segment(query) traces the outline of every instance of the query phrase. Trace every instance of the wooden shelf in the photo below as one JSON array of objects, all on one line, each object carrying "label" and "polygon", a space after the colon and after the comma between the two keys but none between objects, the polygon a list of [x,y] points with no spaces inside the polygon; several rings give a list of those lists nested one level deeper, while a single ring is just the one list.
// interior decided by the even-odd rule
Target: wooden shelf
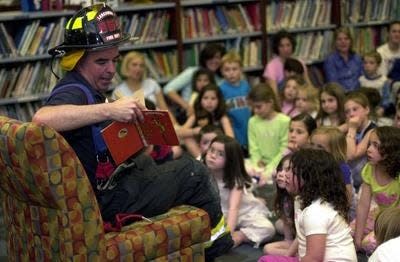
[{"label": "wooden shelf", "polygon": [[343,24],[343,26],[348,27],[363,27],[376,26],[380,26],[387,25],[392,21],[370,21],[366,22],[362,22],[352,23],[347,23]]},{"label": "wooden shelf", "polygon": [[118,6],[118,7],[114,9],[116,13],[123,12],[131,12],[146,11],[162,9],[174,8],[175,7],[175,3],[172,1],[170,2],[163,2],[148,4],[122,4]]},{"label": "wooden shelf", "polygon": [[197,43],[206,42],[219,41],[232,39],[239,38],[243,38],[261,36],[262,34],[261,30],[256,32],[239,33],[220,35],[205,37],[203,37],[191,39],[185,39],[183,40],[183,44],[193,44]]},{"label": "wooden shelf", "polygon": [[16,98],[4,98],[0,99],[0,106],[5,105],[11,104],[32,102],[35,101],[47,99],[47,97],[50,95],[48,94],[36,94],[38,95],[33,95]]},{"label": "wooden shelf", "polygon": [[233,4],[257,2],[260,2],[256,0],[184,0],[182,1],[181,2],[181,6],[184,7],[188,7],[205,5],[224,4]]},{"label": "wooden shelf", "polygon": [[15,11],[5,12],[1,12],[0,15],[0,22],[12,21],[17,20],[30,20],[48,18],[65,17],[72,16],[75,12],[75,10],[65,10],[61,11],[50,11],[42,12],[44,11],[29,12]]},{"label": "wooden shelf", "polygon": [[[333,24],[329,24],[331,25],[312,27],[293,28],[284,28],[287,32],[294,33],[300,33],[307,32],[318,31],[331,30],[336,28],[337,26]],[[283,29],[283,28],[281,29],[276,29],[270,30],[266,33],[269,35],[272,35],[277,33],[278,32]]]}]

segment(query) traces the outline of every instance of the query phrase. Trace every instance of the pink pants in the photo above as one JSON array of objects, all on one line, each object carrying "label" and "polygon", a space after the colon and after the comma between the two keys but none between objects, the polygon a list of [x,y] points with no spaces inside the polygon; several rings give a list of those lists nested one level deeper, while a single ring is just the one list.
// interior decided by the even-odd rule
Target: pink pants
[{"label": "pink pants", "polygon": [[301,261],[297,258],[299,257],[278,256],[280,255],[266,255],[259,258],[258,262],[298,262]]}]

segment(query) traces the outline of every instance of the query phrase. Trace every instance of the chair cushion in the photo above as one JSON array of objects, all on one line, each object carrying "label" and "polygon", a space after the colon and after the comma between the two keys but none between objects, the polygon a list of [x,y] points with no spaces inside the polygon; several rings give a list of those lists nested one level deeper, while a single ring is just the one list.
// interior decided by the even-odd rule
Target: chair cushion
[{"label": "chair cushion", "polygon": [[119,233],[112,232],[106,234],[106,244],[107,260],[123,260],[146,261],[167,256],[165,260],[171,260],[174,256],[203,257],[204,247],[196,245],[202,243],[207,242],[210,238],[210,223],[208,215],[204,210],[189,206],[179,206],[172,209],[167,213],[151,218],[152,222],[140,221],[127,226],[123,228],[123,232]]}]

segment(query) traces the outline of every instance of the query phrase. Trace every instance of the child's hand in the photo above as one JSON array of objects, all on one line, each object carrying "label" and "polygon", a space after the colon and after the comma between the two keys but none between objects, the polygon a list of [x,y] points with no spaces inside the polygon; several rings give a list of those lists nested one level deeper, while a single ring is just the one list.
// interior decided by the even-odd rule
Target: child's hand
[{"label": "child's hand", "polygon": [[198,126],[198,127],[193,128],[192,131],[193,135],[198,135],[200,133],[201,127]]},{"label": "child's hand", "polygon": [[266,166],[266,163],[264,161],[260,160],[259,160],[257,164],[257,165],[259,168],[263,168],[263,170]]},{"label": "child's hand", "polygon": [[293,142],[289,141],[287,146],[290,151],[294,152],[298,150],[299,148],[298,144],[295,142]]},{"label": "child's hand", "polygon": [[361,239],[357,239],[357,237],[354,241],[354,244],[357,251],[362,249],[362,242],[361,244],[362,240]]},{"label": "child's hand", "polygon": [[361,120],[359,116],[353,116],[355,117],[351,117],[348,121],[349,128],[351,128],[358,129],[361,124]]}]

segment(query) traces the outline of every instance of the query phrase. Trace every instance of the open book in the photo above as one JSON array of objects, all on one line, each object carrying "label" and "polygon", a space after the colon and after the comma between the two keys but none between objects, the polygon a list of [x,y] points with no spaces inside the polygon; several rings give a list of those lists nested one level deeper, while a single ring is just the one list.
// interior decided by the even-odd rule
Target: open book
[{"label": "open book", "polygon": [[124,123],[115,121],[106,127],[101,132],[107,146],[114,161],[117,165],[123,162],[144,147],[150,145],[179,145],[179,142],[169,115],[168,111],[156,110],[143,110],[144,121],[136,124],[132,123]]}]

